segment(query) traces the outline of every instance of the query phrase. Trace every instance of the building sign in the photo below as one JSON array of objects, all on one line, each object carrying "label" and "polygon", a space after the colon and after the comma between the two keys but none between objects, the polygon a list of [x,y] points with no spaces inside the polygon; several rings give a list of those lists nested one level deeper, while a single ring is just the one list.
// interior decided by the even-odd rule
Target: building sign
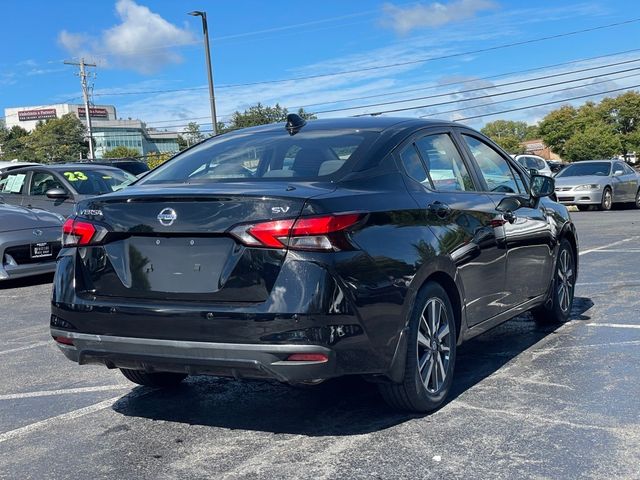
[{"label": "building sign", "polygon": [[42,109],[19,111],[18,116],[19,121],[30,121],[57,118],[56,109],[54,108],[47,109]]},{"label": "building sign", "polygon": [[[90,107],[89,112],[91,117],[102,118],[108,118],[108,112],[106,108]],[[86,117],[86,111],[84,107],[78,107],[78,117],[82,118]]]}]

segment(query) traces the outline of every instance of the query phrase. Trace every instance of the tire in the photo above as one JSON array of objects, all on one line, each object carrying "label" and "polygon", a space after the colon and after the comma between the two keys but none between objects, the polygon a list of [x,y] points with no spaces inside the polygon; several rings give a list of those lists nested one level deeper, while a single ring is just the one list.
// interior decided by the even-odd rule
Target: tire
[{"label": "tire", "polygon": [[552,283],[551,302],[532,310],[532,315],[537,322],[543,324],[557,324],[567,322],[570,315],[574,297],[576,276],[575,263],[575,258],[572,245],[568,240],[563,239],[560,245],[553,279]]},{"label": "tire", "polygon": [[635,197],[635,201],[633,204],[634,208],[639,209],[640,209],[640,189],[638,189],[638,190]]},{"label": "tire", "polygon": [[577,205],[578,210],[581,211],[586,211],[590,210],[590,205]]},{"label": "tire", "polygon": [[613,203],[613,197],[611,189],[609,187],[605,187],[603,193],[601,202],[599,206],[599,210],[606,211],[607,211],[611,210]]},{"label": "tire", "polygon": [[[382,396],[389,405],[395,409],[418,413],[426,413],[437,409],[443,404],[449,393],[455,366],[457,337],[455,319],[451,301],[441,285],[430,281],[422,287],[417,296],[415,306],[410,318],[404,378],[400,383],[389,383],[377,384]],[[440,332],[440,335],[430,335],[435,323],[435,332]]]},{"label": "tire", "polygon": [[149,373],[141,371],[121,368],[120,370],[125,377],[132,382],[143,386],[154,387],[167,388],[176,386],[185,379],[187,375],[178,373],[164,372]]}]

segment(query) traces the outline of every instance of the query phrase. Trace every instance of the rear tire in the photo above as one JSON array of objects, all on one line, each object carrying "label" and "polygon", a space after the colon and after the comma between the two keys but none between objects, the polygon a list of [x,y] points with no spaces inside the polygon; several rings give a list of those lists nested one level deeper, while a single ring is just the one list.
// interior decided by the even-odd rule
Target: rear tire
[{"label": "rear tire", "polygon": [[606,211],[607,211],[611,210],[613,203],[613,197],[611,189],[609,187],[605,187],[602,197],[601,202],[599,206],[599,210]]},{"label": "rear tire", "polygon": [[178,373],[164,372],[149,373],[137,370],[121,368],[122,374],[129,380],[134,383],[145,386],[154,387],[167,388],[176,386],[185,379],[187,375]]},{"label": "rear tire", "polygon": [[636,194],[635,201],[633,204],[634,208],[639,209],[640,209],[640,190],[639,188]]},{"label": "rear tire", "polygon": [[552,285],[551,302],[536,308],[531,311],[534,318],[538,323],[545,324],[557,324],[566,322],[570,317],[574,296],[576,276],[575,259],[572,245],[568,240],[563,239],[560,245]]},{"label": "rear tire", "polygon": [[409,327],[404,378],[400,383],[391,383],[377,384],[382,396],[389,405],[396,409],[419,413],[426,413],[437,409],[443,404],[450,390],[455,365],[457,340],[455,318],[451,302],[446,292],[440,284],[430,281],[419,291],[409,323]]}]

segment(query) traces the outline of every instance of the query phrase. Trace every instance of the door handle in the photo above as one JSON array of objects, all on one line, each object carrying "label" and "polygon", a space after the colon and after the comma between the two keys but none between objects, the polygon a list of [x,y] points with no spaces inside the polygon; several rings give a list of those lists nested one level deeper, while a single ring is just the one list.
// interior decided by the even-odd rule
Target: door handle
[{"label": "door handle", "polygon": [[435,201],[427,206],[429,212],[435,215],[439,218],[443,219],[447,217],[451,214],[451,208],[446,204],[439,201]]}]

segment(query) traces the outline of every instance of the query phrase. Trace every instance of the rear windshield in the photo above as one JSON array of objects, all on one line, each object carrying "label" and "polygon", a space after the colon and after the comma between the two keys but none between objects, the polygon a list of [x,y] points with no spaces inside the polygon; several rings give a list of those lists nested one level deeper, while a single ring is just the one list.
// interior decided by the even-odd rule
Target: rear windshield
[{"label": "rear windshield", "polygon": [[377,137],[377,131],[353,129],[329,130],[303,130],[291,137],[283,128],[283,132],[250,132],[225,135],[205,142],[181,154],[148,174],[137,184],[258,179],[276,179],[291,178],[311,180],[329,176],[339,171],[346,172]]},{"label": "rear windshield", "polygon": [[543,170],[546,166],[544,161],[533,157],[519,157],[518,162],[526,168],[529,169]]},{"label": "rear windshield", "polygon": [[586,176],[592,175],[599,176],[607,176],[610,174],[611,166],[611,162],[591,162],[587,163],[576,163],[567,167],[556,176],[559,177]]},{"label": "rear windshield", "polygon": [[136,179],[134,176],[120,169],[91,169],[73,168],[66,171],[62,171],[61,173],[71,185],[76,192],[83,195],[95,195],[108,193],[119,190]]}]

